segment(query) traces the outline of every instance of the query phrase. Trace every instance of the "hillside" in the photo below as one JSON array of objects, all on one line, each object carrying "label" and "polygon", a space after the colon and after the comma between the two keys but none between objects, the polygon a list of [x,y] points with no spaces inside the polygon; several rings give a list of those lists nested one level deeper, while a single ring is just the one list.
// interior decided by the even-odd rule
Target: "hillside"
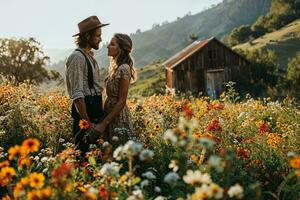
[{"label": "hillside", "polygon": [[[190,34],[196,36],[198,40],[214,36],[220,38],[224,35],[229,33],[234,27],[237,27],[243,24],[251,24],[256,21],[258,17],[267,13],[270,7],[271,0],[224,0],[223,2],[212,8],[194,15],[188,15],[173,22],[169,23],[164,23],[164,25],[158,25],[152,29],[144,32],[132,34],[131,36],[134,44],[134,51],[133,55],[136,61],[137,66],[139,67],[147,65],[159,59],[165,59],[172,55],[192,42],[189,38]],[[100,50],[97,55],[97,60],[99,60],[101,66],[108,66],[108,61],[105,47]]]},{"label": "hillside", "polygon": [[277,56],[277,63],[280,65],[281,69],[286,69],[288,61],[288,59],[293,58],[300,49],[300,19],[299,19],[295,21],[278,30],[264,35],[250,42],[249,42],[235,46],[234,49],[252,50],[260,48],[266,48],[274,50]]},{"label": "hillside", "polygon": [[130,87],[129,94],[132,96],[140,95],[145,96],[149,96],[154,94],[163,93],[165,92],[165,71],[161,64],[160,63],[156,63],[154,64],[148,65],[137,69],[138,77],[137,81]]},{"label": "hillside", "polygon": [[[131,34],[133,40],[134,46],[133,56],[136,62],[137,68],[148,65],[159,60],[164,60],[173,55],[178,51],[189,45],[192,41],[190,38],[191,34],[199,40],[206,38],[212,37],[212,36],[220,38],[230,32],[235,27],[237,27],[243,24],[251,24],[255,22],[259,16],[263,15],[268,12],[271,4],[271,0],[224,0],[223,2],[209,9],[194,15],[186,15],[185,17],[179,18],[175,22],[165,23],[162,25],[158,25],[148,31]],[[96,59],[101,67],[107,67],[108,65],[107,49],[105,43],[100,50],[96,52]],[[64,61],[61,61],[49,67],[63,73],[64,70]]]}]

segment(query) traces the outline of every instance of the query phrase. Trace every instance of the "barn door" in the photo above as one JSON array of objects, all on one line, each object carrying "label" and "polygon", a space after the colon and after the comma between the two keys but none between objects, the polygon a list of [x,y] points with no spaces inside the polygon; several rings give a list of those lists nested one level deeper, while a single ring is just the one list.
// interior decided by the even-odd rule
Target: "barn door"
[{"label": "barn door", "polygon": [[218,97],[221,93],[223,89],[223,85],[225,80],[225,75],[224,70],[208,70],[206,74],[206,91],[208,96],[214,99]]}]

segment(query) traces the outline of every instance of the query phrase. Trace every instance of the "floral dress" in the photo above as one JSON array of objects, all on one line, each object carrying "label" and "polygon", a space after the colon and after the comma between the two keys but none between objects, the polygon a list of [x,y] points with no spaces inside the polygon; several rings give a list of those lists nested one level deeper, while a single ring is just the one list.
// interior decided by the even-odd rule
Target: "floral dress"
[{"label": "floral dress", "polygon": [[[129,80],[130,82],[131,78],[130,66],[126,64],[123,64],[118,67],[116,72],[110,77],[106,78],[105,82],[106,88],[107,98],[105,102],[104,109],[105,115],[108,115],[112,110],[118,101],[118,97],[121,79]],[[111,141],[113,136],[118,136],[121,141],[121,142],[125,142],[132,137],[132,126],[131,115],[127,105],[125,105],[125,106],[121,111],[118,116],[117,116],[112,120],[108,126],[108,140]]]}]

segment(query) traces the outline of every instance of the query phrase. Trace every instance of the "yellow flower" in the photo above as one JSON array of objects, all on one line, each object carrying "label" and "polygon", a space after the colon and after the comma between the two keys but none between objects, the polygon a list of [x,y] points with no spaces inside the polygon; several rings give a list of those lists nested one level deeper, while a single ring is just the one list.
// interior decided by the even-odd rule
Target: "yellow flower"
[{"label": "yellow flower", "polygon": [[15,175],[16,172],[15,172],[14,168],[10,167],[3,167],[0,172],[0,177],[5,177],[3,178],[7,177],[5,178],[10,178]]},{"label": "yellow flower", "polygon": [[79,121],[79,125],[80,129],[88,129],[89,127],[89,122],[86,120],[83,119]]},{"label": "yellow flower", "polygon": [[44,176],[42,173],[37,173],[35,172],[29,175],[29,183],[31,187],[36,188],[41,188],[44,184],[45,177]]},{"label": "yellow flower", "polygon": [[290,160],[290,164],[292,168],[300,168],[300,156],[297,156],[295,157]]},{"label": "yellow flower", "polygon": [[30,152],[34,152],[38,151],[40,144],[39,140],[31,138],[28,138],[30,139],[26,139],[25,142],[24,140],[22,146]]},{"label": "yellow flower", "polygon": [[281,136],[281,135],[276,134],[272,133],[271,134],[267,134],[266,143],[270,146],[276,148],[274,147],[278,147],[276,146],[281,143],[283,140]]},{"label": "yellow flower", "polygon": [[51,188],[48,187],[40,191],[41,197],[43,199],[51,197],[52,193],[53,192]]},{"label": "yellow flower", "polygon": [[24,156],[26,153],[25,149],[24,149],[20,146],[18,145],[13,146],[15,147],[10,147],[8,151],[9,157],[8,155],[9,160],[11,160],[18,156]]},{"label": "yellow flower", "polygon": [[97,200],[97,197],[94,193],[88,192],[84,194],[84,198],[82,199],[87,200]]},{"label": "yellow flower", "polygon": [[13,193],[14,197],[17,198],[25,194],[25,191],[24,186],[27,184],[24,184],[21,182],[22,180],[19,182],[18,182],[14,188]]},{"label": "yellow flower", "polygon": [[29,192],[28,191],[27,198],[29,200],[38,200],[42,199],[41,196],[40,191],[36,190],[34,190]]}]

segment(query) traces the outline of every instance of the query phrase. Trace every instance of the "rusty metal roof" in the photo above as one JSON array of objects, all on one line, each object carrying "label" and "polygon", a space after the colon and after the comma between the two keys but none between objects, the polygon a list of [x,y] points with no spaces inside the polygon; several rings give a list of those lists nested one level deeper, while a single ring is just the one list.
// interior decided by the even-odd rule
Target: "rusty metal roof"
[{"label": "rusty metal roof", "polygon": [[174,67],[184,60],[192,55],[196,52],[203,47],[213,39],[214,38],[209,38],[211,39],[207,39],[200,41],[196,41],[191,44],[179,52],[177,53],[173,56],[163,63],[164,66],[168,68],[172,68]]}]

